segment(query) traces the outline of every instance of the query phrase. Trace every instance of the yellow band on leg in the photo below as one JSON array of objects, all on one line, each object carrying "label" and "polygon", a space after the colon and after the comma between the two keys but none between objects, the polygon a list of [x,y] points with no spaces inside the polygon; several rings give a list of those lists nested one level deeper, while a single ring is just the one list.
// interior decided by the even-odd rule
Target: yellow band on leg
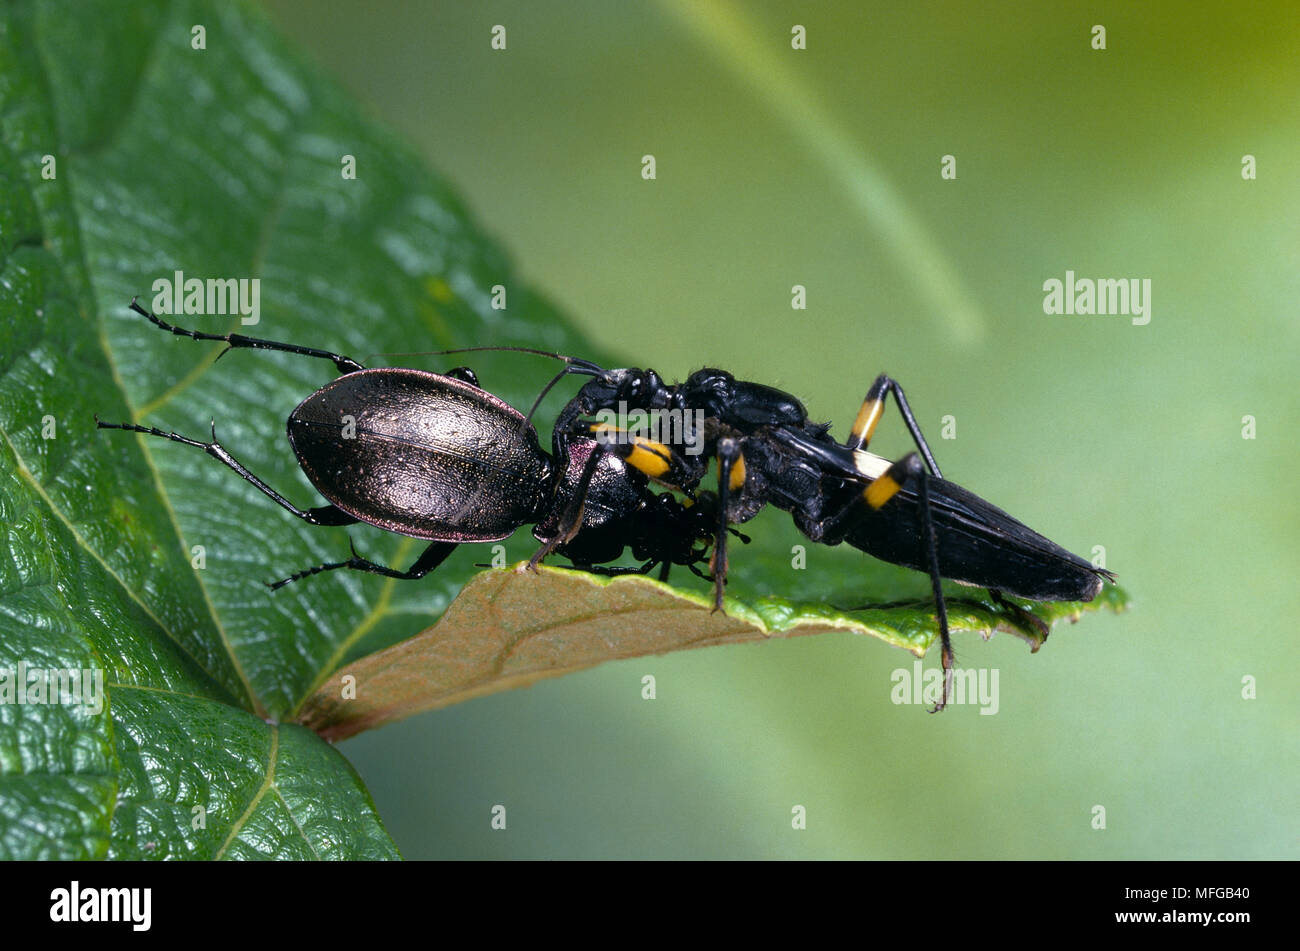
[{"label": "yellow band on leg", "polygon": [[852,432],[855,437],[861,439],[864,444],[869,442],[872,437],[875,428],[883,413],[884,401],[880,399],[864,401],[852,427]]},{"label": "yellow band on leg", "polygon": [[889,473],[885,473],[869,485],[863,494],[868,505],[873,509],[878,510],[901,490],[901,484],[892,477]]}]

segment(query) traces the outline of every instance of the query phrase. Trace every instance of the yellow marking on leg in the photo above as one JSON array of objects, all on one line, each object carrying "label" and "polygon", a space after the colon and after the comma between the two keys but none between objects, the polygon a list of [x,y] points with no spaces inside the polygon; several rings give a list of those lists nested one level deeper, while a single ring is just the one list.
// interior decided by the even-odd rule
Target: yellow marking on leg
[{"label": "yellow marking on leg", "polygon": [[878,510],[901,490],[901,484],[887,473],[871,483],[863,493],[866,502],[873,509]]},{"label": "yellow marking on leg", "polygon": [[[731,469],[729,481],[729,489],[733,491],[738,491],[742,489],[744,485],[746,472],[744,458],[741,454],[735,461]],[[721,470],[721,460],[719,460],[719,467]]]},{"label": "yellow marking on leg", "polygon": [[633,448],[625,458],[627,463],[652,478],[659,478],[670,469],[671,451],[666,445],[638,437],[633,437]]},{"label": "yellow marking on leg", "polygon": [[627,463],[651,478],[657,479],[671,468],[672,452],[667,445],[641,437],[629,434],[627,430],[608,423],[596,423],[589,426],[590,431],[596,439],[612,451],[614,445],[630,447],[617,452]]},{"label": "yellow marking on leg", "polygon": [[883,413],[884,403],[881,399],[865,400],[859,411],[852,428],[852,432],[854,436],[861,439],[864,444],[870,442],[876,426]]}]

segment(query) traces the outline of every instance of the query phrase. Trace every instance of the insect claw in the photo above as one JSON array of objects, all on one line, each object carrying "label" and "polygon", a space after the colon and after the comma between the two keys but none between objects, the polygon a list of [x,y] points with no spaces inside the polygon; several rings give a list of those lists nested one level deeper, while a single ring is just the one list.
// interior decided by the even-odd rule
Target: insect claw
[{"label": "insect claw", "polygon": [[546,542],[535,552],[526,565],[526,569],[535,574],[539,572],[539,566],[541,562],[550,552],[554,546],[554,540]]},{"label": "insect claw", "polygon": [[945,647],[942,656],[942,665],[944,673],[943,685],[941,698],[929,712],[934,713],[943,711],[950,701],[954,674],[955,657],[950,648]]}]

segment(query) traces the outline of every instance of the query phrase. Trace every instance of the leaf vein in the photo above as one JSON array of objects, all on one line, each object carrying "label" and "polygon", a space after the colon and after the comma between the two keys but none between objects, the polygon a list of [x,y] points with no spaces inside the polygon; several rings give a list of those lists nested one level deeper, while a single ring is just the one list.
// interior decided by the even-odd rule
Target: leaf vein
[{"label": "leaf vein", "polygon": [[279,725],[271,725],[271,748],[268,758],[267,770],[262,784],[257,793],[253,796],[244,812],[232,826],[222,845],[212,858],[215,860],[220,860],[241,829],[246,825],[256,808],[267,792],[273,785],[278,754],[279,738]]}]

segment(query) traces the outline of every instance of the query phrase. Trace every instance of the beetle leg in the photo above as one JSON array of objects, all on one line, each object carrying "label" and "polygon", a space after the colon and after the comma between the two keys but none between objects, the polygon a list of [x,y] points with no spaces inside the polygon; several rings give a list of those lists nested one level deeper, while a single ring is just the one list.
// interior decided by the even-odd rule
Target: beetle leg
[{"label": "beetle leg", "polygon": [[853,450],[866,449],[885,408],[886,398],[891,392],[895,398],[906,425],[931,472],[935,477],[942,478],[941,473],[908,403],[900,385],[886,374],[882,373],[877,377],[868,390],[852,428],[851,435],[843,444]]},{"label": "beetle leg", "polygon": [[355,545],[349,540],[352,555],[347,561],[321,564],[295,573],[279,581],[266,583],[270,589],[276,590],[294,581],[319,573],[342,568],[367,572],[401,580],[415,580],[421,578],[439,566],[459,543],[433,541],[411,567],[405,571],[398,571],[365,559],[356,552]]},{"label": "beetle leg", "polygon": [[529,561],[529,569],[535,571],[542,560],[557,547],[570,541],[581,528],[586,497],[593,477],[603,452],[598,443],[592,450],[587,459],[573,495],[559,521],[554,535],[545,541]]},{"label": "beetle leg", "polygon": [[139,305],[134,297],[130,305],[131,309],[146,317],[160,328],[176,335],[198,340],[224,341],[227,345],[227,349],[245,348],[281,351],[330,360],[334,363],[340,372],[344,374],[355,372],[364,369],[362,365],[349,357],[318,349],[235,334],[220,335],[184,329],[167,323]]},{"label": "beetle leg", "polygon": [[481,388],[477,375],[470,367],[464,366],[459,366],[446,371],[443,375],[449,377],[468,383],[473,386]]},{"label": "beetle leg", "polygon": [[103,429],[119,429],[164,438],[172,441],[202,449],[209,455],[221,462],[278,504],[287,511],[311,524],[323,526],[339,526],[353,524],[360,520],[331,505],[326,505],[304,510],[298,508],[249,471],[215,440],[215,423],[212,424],[212,441],[206,443],[154,428],[125,423],[105,423],[96,418],[97,427]]}]

